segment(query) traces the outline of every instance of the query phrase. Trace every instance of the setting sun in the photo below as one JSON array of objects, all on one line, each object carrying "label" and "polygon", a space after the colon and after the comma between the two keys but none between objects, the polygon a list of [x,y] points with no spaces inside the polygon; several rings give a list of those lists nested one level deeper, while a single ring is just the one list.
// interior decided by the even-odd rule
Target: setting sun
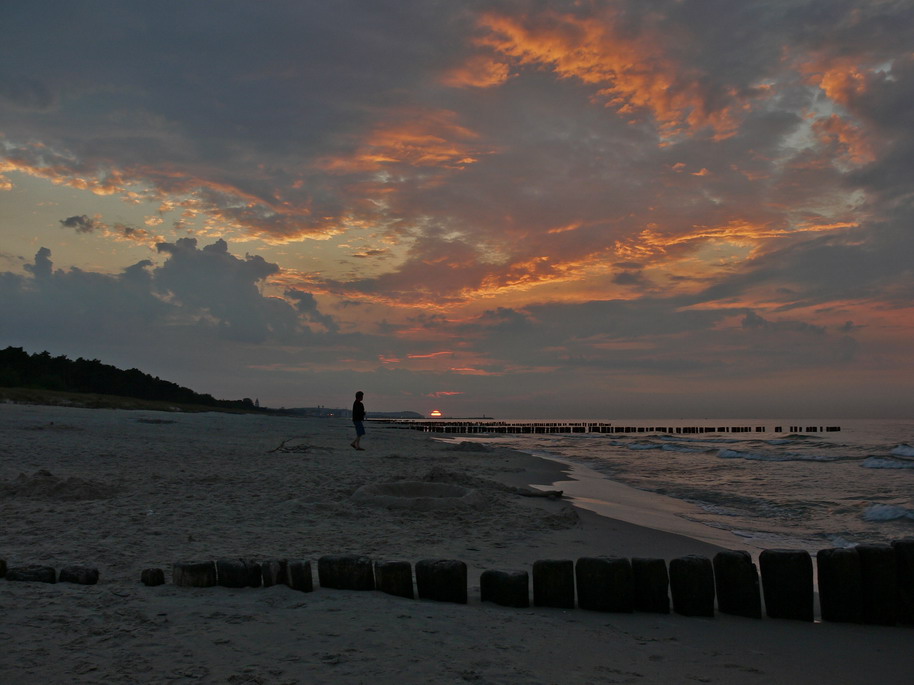
[{"label": "setting sun", "polygon": [[439,410],[434,410],[430,412],[429,416],[432,418],[439,418],[443,416],[442,412]]}]

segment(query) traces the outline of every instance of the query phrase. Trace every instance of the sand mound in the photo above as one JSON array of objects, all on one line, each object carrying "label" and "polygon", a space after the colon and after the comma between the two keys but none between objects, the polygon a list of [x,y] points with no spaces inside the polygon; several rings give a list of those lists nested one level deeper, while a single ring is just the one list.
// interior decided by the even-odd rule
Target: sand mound
[{"label": "sand mound", "polygon": [[399,481],[395,482],[370,484],[361,487],[351,496],[354,501],[372,506],[419,511],[464,509],[484,504],[484,497],[476,490],[449,483],[437,483],[418,481]]},{"label": "sand mound", "polygon": [[74,477],[63,479],[57,477],[46,470],[42,469],[29,476],[22,473],[13,481],[4,486],[3,490],[7,495],[16,496],[64,500],[68,501],[83,500],[104,499],[112,496],[117,491],[114,487]]},{"label": "sand mound", "polygon": [[487,445],[480,443],[476,443],[469,441],[461,441],[461,442],[449,445],[445,449],[449,451],[468,452],[489,452],[492,450]]}]

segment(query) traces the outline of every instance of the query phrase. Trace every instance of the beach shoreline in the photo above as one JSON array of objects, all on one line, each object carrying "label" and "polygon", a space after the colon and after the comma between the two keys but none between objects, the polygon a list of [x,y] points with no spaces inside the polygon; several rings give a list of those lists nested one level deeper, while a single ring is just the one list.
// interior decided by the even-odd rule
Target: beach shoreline
[{"label": "beach shoreline", "polygon": [[[521,496],[514,488],[569,482],[568,467],[504,448],[474,450],[372,423],[361,453],[349,447],[351,425],[347,421],[50,408],[1,405],[0,410],[0,516],[4,522],[0,555],[12,567],[30,564],[96,566],[102,575],[97,586],[1,581],[0,681],[21,683],[160,682],[167,681],[288,683],[429,682],[555,683],[603,682],[852,683],[875,677],[884,683],[908,682],[910,628],[742,619],[719,614],[713,619],[654,614],[620,614],[540,608],[510,609],[479,601],[479,576],[483,570],[529,570],[536,560],[606,556],[673,558],[687,554],[713,555],[720,546],[578,509],[568,500]],[[469,605],[403,599],[378,592],[341,591],[318,587],[316,559],[330,554],[362,554],[378,560],[460,559],[468,565]],[[314,572],[315,592],[303,594],[281,586],[260,589],[186,588],[170,584],[170,567],[175,562],[239,557],[309,559]],[[367,487],[392,483],[415,488],[415,496],[397,509],[355,495]],[[422,497],[422,484],[444,484],[479,495],[468,507]],[[164,568],[169,583],[147,588],[138,579],[147,567]]]}]

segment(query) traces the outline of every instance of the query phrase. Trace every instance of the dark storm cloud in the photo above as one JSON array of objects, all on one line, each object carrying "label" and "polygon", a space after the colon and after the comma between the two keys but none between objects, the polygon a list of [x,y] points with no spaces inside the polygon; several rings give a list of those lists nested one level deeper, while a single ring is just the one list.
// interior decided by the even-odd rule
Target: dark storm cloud
[{"label": "dark storm cloud", "polygon": [[85,215],[79,215],[60,220],[61,225],[67,228],[71,228],[75,229],[77,233],[92,233],[98,226],[97,222],[93,219]]},{"label": "dark storm cloud", "polygon": [[[149,260],[143,260],[114,275],[85,272],[79,269],[54,270],[49,248],[40,248],[31,264],[23,265],[32,278],[6,273],[0,305],[0,318],[7,336],[18,329],[34,334],[38,331],[66,331],[71,338],[100,336],[110,343],[130,341],[140,347],[158,344],[162,329],[181,330],[185,345],[197,345],[208,337],[243,342],[292,342],[305,345],[320,344],[322,339],[307,327],[299,317],[319,323],[327,331],[335,332],[338,328],[332,317],[320,313],[313,299],[297,312],[282,299],[262,296],[257,285],[279,268],[257,256],[241,259],[231,254],[226,243],[221,240],[198,249],[195,239],[184,239],[171,243],[161,243],[158,250],[169,257],[158,268]],[[300,292],[303,303],[311,295]]]}]

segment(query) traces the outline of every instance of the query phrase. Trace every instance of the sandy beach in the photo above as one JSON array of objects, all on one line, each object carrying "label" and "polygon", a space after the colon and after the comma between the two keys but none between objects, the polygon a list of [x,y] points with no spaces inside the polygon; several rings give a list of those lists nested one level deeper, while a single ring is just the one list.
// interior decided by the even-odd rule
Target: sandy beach
[{"label": "sandy beach", "polygon": [[[479,601],[479,575],[486,570],[529,570],[536,560],[610,555],[673,558],[691,553],[711,556],[723,547],[740,549],[738,539],[676,517],[676,506],[647,493],[619,489],[619,519],[602,516],[560,499],[523,496],[520,490],[574,479],[563,465],[503,449],[478,449],[371,422],[362,452],[351,449],[351,424],[343,420],[59,408],[0,404],[0,557],[11,568],[33,564],[94,566],[101,574],[97,585],[0,581],[0,683],[463,683],[909,683],[914,662],[911,628],[745,619],[719,614],[714,618],[537,608],[513,609]],[[404,599],[381,593],[334,590],[317,586],[317,558],[333,554],[363,554],[378,560],[462,559],[469,567],[468,605]],[[256,589],[184,588],[170,583],[173,562],[236,558],[311,560],[316,591],[304,594],[283,586]],[[423,497],[421,488],[396,506],[371,493],[388,483],[447,483],[474,495],[463,503]],[[163,568],[169,581],[155,588],[142,585],[139,574],[146,568]],[[589,483],[581,495],[607,497],[614,485]]]}]

